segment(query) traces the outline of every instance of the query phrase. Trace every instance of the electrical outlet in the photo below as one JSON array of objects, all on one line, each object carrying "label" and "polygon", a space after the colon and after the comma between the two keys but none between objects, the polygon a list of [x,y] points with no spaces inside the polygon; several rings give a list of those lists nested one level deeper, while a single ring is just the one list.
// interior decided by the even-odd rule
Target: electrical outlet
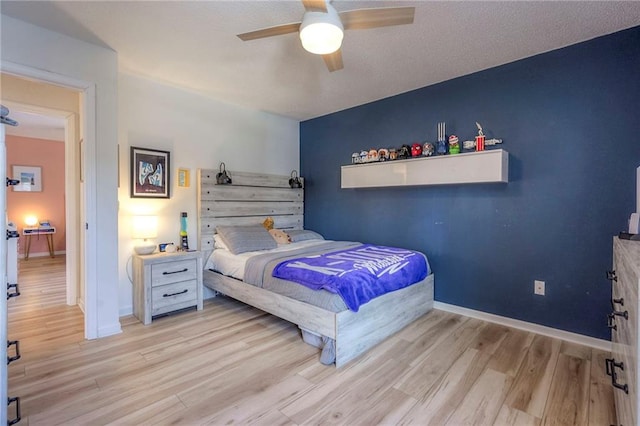
[{"label": "electrical outlet", "polygon": [[534,294],[544,296],[545,294],[545,282],[543,281],[535,280],[534,283]]}]

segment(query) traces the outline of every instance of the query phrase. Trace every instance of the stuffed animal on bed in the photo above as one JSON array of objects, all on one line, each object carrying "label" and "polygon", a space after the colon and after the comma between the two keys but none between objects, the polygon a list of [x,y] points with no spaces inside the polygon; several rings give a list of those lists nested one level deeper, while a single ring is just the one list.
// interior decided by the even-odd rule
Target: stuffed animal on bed
[{"label": "stuffed animal on bed", "polygon": [[287,244],[291,243],[291,238],[285,231],[278,229],[270,229],[269,232],[276,242],[278,244]]},{"label": "stuffed animal on bed", "polygon": [[268,217],[264,220],[263,225],[267,230],[272,230],[274,227],[274,221],[272,217]]}]

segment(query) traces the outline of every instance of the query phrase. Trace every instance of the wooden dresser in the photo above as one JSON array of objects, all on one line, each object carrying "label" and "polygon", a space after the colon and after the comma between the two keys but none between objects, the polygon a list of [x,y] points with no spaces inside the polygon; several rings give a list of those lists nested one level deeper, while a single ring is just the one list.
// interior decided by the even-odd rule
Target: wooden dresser
[{"label": "wooden dresser", "polygon": [[625,426],[638,425],[639,402],[638,397],[638,346],[639,340],[638,291],[640,287],[640,241],[622,240],[615,236],[613,244],[613,270],[607,274],[612,283],[612,312],[609,316],[609,324],[612,334],[612,358],[606,360],[606,372],[612,378],[618,423]]},{"label": "wooden dresser", "polygon": [[145,325],[151,323],[153,317],[169,313],[194,306],[200,311],[203,306],[202,272],[203,272],[201,253],[197,251],[187,251],[189,252],[162,253],[147,255],[133,255],[133,285],[134,289],[133,304],[133,314]]}]

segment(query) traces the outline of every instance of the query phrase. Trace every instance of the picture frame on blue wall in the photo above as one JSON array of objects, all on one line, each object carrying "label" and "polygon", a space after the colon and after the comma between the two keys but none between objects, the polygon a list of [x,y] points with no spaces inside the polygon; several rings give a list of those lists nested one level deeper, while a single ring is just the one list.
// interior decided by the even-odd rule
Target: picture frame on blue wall
[{"label": "picture frame on blue wall", "polygon": [[135,147],[131,147],[131,198],[170,198],[170,152],[158,150]]}]

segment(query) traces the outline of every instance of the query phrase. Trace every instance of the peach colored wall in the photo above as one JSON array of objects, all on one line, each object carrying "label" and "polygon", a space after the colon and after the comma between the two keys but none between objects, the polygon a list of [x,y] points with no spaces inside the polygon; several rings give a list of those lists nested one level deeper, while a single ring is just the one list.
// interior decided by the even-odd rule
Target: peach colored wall
[{"label": "peach colored wall", "polygon": [[[21,235],[20,240],[20,254],[24,254],[25,244],[25,238],[22,234],[22,229],[26,226],[23,221],[27,215],[34,215],[40,220],[49,219],[52,225],[56,227],[56,233],[53,237],[55,252],[65,251],[66,246],[65,235],[66,231],[65,220],[65,142],[6,135],[7,153],[7,174],[12,177],[14,165],[42,167],[42,192],[16,192],[11,189],[7,190],[7,204],[8,218],[17,225]],[[46,236],[31,236],[30,256],[48,252]]]}]

